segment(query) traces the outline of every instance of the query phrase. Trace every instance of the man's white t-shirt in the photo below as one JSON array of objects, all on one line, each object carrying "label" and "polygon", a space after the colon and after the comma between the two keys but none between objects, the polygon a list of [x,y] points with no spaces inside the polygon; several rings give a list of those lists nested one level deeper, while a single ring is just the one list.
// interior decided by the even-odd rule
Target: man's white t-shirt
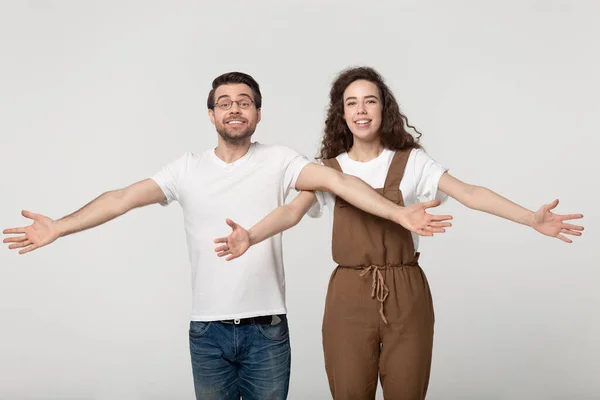
[{"label": "man's white t-shirt", "polygon": [[[436,199],[444,202],[447,198],[446,194],[438,191],[438,184],[440,177],[448,170],[432,159],[423,149],[413,149],[409,156],[400,186],[405,206],[417,203],[419,201],[427,201]],[[360,162],[352,160],[345,151],[336,158],[342,170],[346,174],[358,177],[374,188],[383,188],[387,174],[395,152],[385,148],[379,156],[367,162]],[[330,211],[331,221],[331,227],[333,224],[333,213],[335,201],[335,195],[328,192],[318,192],[318,197],[323,196],[324,200]],[[412,233],[415,249],[418,249],[419,235]],[[312,216],[319,216],[319,210],[313,210]]]},{"label": "man's white t-shirt", "polygon": [[187,153],[164,167],[152,178],[162,189],[166,197],[166,205],[175,200],[179,202],[183,210],[185,228],[192,273],[192,285],[193,303],[191,319],[195,321],[208,321],[243,318],[286,313],[285,296],[285,282],[282,252],[282,236],[278,234],[252,247],[241,257],[228,262],[216,256],[214,238],[230,235],[231,229],[224,221],[227,217],[248,229],[283,203],[290,189],[295,189],[296,181],[301,171],[310,161],[288,147],[264,145],[254,141],[245,156],[232,163],[227,163],[218,158],[212,149],[198,155]]}]

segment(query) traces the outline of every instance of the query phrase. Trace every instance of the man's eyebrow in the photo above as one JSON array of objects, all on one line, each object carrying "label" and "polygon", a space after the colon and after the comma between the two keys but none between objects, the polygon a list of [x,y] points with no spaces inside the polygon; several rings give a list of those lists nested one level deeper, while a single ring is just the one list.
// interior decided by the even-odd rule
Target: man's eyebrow
[{"label": "man's eyebrow", "polygon": [[[228,95],[222,95],[218,97],[216,101],[218,102],[220,99],[225,98],[230,98],[230,96]],[[249,97],[252,101],[252,97],[248,94],[244,93],[239,94],[239,96]]]}]

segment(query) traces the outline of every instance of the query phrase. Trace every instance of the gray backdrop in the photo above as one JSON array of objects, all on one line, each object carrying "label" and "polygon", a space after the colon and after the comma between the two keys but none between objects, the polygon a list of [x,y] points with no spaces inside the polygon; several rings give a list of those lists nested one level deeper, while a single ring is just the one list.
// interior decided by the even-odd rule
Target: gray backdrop
[{"label": "gray backdrop", "polygon": [[[422,131],[426,150],[461,180],[489,187],[533,210],[559,197],[559,213],[584,212],[587,233],[570,246],[529,229],[464,207],[452,200],[437,211],[455,215],[454,226],[448,233],[421,241],[422,265],[429,277],[436,309],[436,336],[429,399],[600,399],[598,291],[598,140],[600,3],[596,1],[320,1],[170,1],[0,1],[0,157],[1,161],[0,228],[23,225],[26,221],[19,213],[23,208],[59,219],[103,192],[143,179],[185,151],[202,151],[216,145],[216,134],[206,114],[205,101],[213,77],[235,69],[250,73],[260,82],[264,96],[263,117],[254,139],[268,144],[285,144],[311,157],[317,153],[331,81],[337,72],[350,65],[365,64],[377,68],[387,80],[412,123]],[[189,270],[181,211],[175,204],[165,209],[155,206],[137,210],[102,227],[60,240],[25,257],[3,248],[0,252],[0,399],[192,399],[193,393],[187,334],[191,298]],[[284,236],[293,358],[290,399],[328,399],[329,395],[322,359],[320,326],[326,288],[332,268],[328,221],[306,219]]]}]

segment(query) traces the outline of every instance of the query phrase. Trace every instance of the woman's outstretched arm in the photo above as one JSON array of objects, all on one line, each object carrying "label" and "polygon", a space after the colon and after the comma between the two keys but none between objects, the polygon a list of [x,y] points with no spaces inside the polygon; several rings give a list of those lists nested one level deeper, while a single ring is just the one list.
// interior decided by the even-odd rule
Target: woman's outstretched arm
[{"label": "woman's outstretched arm", "polygon": [[440,190],[469,208],[481,211],[528,226],[545,235],[557,238],[571,244],[572,240],[564,235],[581,236],[584,227],[568,223],[564,221],[583,218],[583,214],[571,214],[563,215],[555,214],[551,211],[558,205],[558,200],[542,206],[535,213],[484,187],[472,185],[463,182],[445,172],[440,179],[438,186]]}]

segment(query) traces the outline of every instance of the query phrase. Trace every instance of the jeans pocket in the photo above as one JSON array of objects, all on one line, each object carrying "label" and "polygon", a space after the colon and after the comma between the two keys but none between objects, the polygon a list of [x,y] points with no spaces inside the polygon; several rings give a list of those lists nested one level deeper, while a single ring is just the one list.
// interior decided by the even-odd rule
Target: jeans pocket
[{"label": "jeans pocket", "polygon": [[210,327],[212,323],[213,322],[191,321],[190,320],[190,325],[189,332],[190,336],[196,337],[200,337],[204,335]]},{"label": "jeans pocket", "polygon": [[273,318],[277,317],[281,320],[276,324],[256,324],[257,327],[261,334],[266,338],[273,341],[280,341],[288,338],[289,334],[288,323],[286,315],[278,315]]}]

